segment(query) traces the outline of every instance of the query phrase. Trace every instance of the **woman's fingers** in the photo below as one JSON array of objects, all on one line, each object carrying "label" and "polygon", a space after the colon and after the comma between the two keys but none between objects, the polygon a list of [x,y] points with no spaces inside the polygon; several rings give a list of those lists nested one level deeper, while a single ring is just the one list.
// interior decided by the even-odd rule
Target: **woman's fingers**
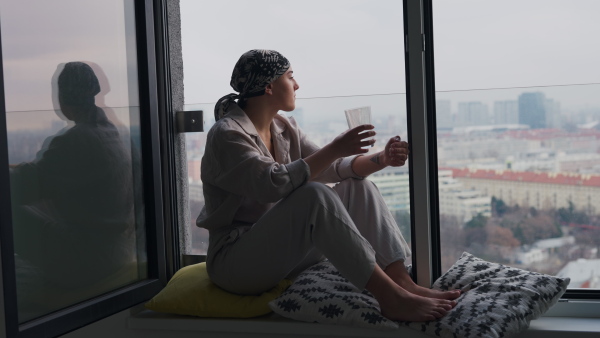
[{"label": "woman's fingers", "polygon": [[374,144],[375,143],[375,139],[368,139],[360,142],[359,144],[361,148],[364,147],[368,147]]},{"label": "woman's fingers", "polygon": [[366,125],[362,125],[352,128],[351,131],[353,132],[360,133],[366,130],[371,130],[375,128],[374,126],[369,124],[364,124]]}]

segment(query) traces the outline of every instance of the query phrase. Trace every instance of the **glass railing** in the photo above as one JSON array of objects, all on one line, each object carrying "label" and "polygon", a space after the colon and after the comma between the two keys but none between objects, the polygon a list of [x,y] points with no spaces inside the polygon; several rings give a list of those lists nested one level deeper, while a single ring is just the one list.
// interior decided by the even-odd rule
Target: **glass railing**
[{"label": "glass railing", "polygon": [[[398,134],[403,140],[407,140],[406,115],[406,98],[404,94],[392,94],[388,95],[372,95],[305,99],[299,98],[296,102],[296,109],[290,113],[280,112],[294,119],[311,140],[320,146],[325,145],[348,128],[344,110],[364,106],[371,106],[372,122],[378,134],[376,144],[369,152],[373,153],[382,150],[389,138]],[[205,133],[186,133],[186,143],[188,167],[189,199],[190,219],[189,223],[192,240],[192,254],[205,254],[208,246],[208,234],[206,230],[198,228],[194,223],[204,204],[204,197],[202,193],[202,183],[200,177],[201,164],[207,132],[214,123],[213,111],[214,104],[190,104],[185,106],[185,110],[203,110],[205,118]],[[408,182],[408,171],[406,166],[397,168],[387,168],[370,176],[369,179],[377,184],[388,206],[394,215],[399,226],[406,240],[410,243],[410,196]]]}]

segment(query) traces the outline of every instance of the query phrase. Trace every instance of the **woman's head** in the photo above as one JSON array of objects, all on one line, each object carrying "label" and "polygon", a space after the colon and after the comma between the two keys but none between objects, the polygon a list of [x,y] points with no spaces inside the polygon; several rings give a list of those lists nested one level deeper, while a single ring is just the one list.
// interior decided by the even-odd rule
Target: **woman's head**
[{"label": "woman's head", "polygon": [[272,50],[254,49],[243,54],[237,62],[232,73],[230,85],[239,94],[230,94],[225,96],[218,101],[215,107],[215,120],[218,120],[226,114],[230,103],[237,98],[243,107],[246,99],[258,96],[264,95],[268,85],[273,83],[286,73],[290,75],[290,63],[283,55],[276,51]]},{"label": "woman's head", "polygon": [[101,90],[99,80],[91,66],[83,62],[67,62],[69,63],[59,65],[57,71],[60,71],[56,80],[56,84],[58,103],[62,116],[77,123],[79,122],[88,121],[97,117],[91,115],[97,115],[95,107],[95,97]]},{"label": "woman's head", "polygon": [[65,64],[63,69],[58,78],[58,92],[59,102],[63,105],[73,105],[77,106],[93,104],[94,102],[94,98],[100,91],[100,85],[97,77],[93,70],[88,64],[81,62],[69,62]]}]

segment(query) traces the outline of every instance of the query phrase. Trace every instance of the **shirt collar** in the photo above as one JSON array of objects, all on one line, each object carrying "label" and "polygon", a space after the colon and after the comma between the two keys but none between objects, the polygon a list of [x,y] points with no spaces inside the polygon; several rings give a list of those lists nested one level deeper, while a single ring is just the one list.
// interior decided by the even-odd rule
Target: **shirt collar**
[{"label": "shirt collar", "polygon": [[[226,116],[230,118],[236,122],[247,134],[252,135],[258,137],[258,133],[254,125],[245,112],[235,103],[229,111]],[[286,130],[286,124],[283,119],[286,119],[278,114],[275,117],[271,126],[271,131],[277,135],[281,134]]]}]

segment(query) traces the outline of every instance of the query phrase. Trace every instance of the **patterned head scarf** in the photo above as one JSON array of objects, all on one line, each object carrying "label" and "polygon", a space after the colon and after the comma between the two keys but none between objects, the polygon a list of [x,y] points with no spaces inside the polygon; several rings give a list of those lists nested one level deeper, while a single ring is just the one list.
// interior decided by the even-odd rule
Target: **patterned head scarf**
[{"label": "patterned head scarf", "polygon": [[216,122],[225,115],[236,99],[244,99],[264,95],[266,86],[277,79],[289,69],[290,65],[289,61],[277,51],[271,50],[254,49],[243,54],[235,65],[232,75],[230,85],[238,94],[233,93],[226,95],[217,101],[214,112],[215,118]]}]

